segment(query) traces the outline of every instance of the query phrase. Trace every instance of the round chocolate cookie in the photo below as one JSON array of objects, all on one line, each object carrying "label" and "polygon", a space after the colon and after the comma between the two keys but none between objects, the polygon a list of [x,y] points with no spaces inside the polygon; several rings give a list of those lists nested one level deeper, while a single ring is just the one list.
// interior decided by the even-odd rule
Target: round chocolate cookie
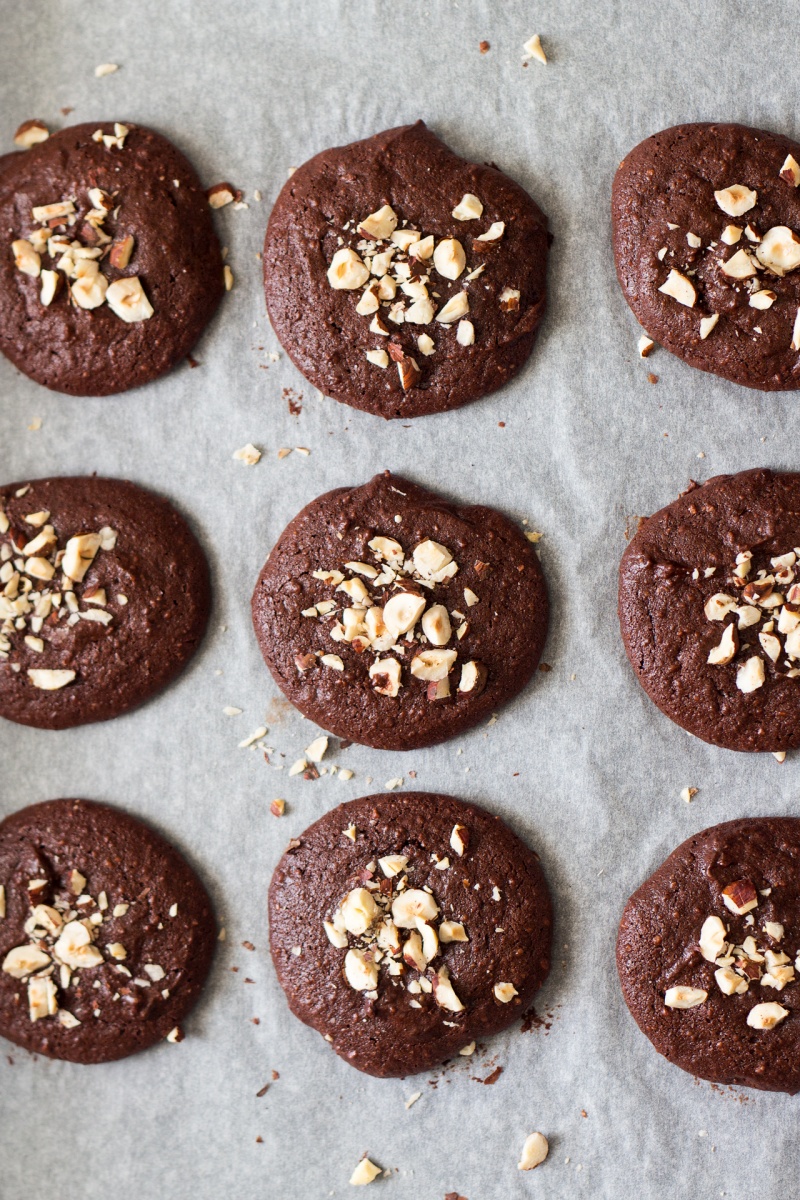
[{"label": "round chocolate cookie", "polygon": [[262,654],[280,688],[304,715],[341,738],[384,749],[411,749],[438,743],[474,725],[523,688],[536,668],[547,635],[548,605],[545,583],[535,552],[518,527],[497,511],[481,506],[459,507],[388,471],[360,487],[336,489],[310,502],[284,530],[261,573],[252,598],[253,623]]},{"label": "round chocolate cookie", "polygon": [[299,168],[284,185],[269,220],[263,254],[266,301],[272,326],[291,359],[316,388],[340,401],[387,418],[406,418],[453,409],[500,387],[518,371],[531,352],[546,304],[547,219],[527,193],[496,167],[467,162],[457,156],[419,121],[344,147],[324,151]]},{"label": "round chocolate cookie", "polygon": [[800,145],[782,136],[738,125],[697,123],[672,127],[643,141],[622,161],[614,180],[612,206],[614,252],[619,280],[629,305],[650,336],[691,365],[752,388],[775,390],[800,388],[800,202]]},{"label": "round chocolate cookie", "polygon": [[126,1057],[162,1039],[183,1040],[179,1025],[195,1003],[209,971],[217,936],[210,900],[200,880],[177,851],[152,830],[118,809],[84,800],[64,799],[32,805],[4,819],[0,830],[0,1034],[33,1052],[81,1063],[98,1063]]},{"label": "round chocolate cookie", "polygon": [[114,717],[142,703],[165,686],[181,670],[198,648],[206,627],[211,605],[208,567],[203,551],[183,518],[164,499],[129,482],[91,477],[54,478],[0,487],[0,716],[23,724],[55,730]]},{"label": "round chocolate cookie", "polygon": [[682,843],[628,901],[620,926],[617,945],[617,962],[624,999],[641,1030],[664,1057],[688,1072],[714,1082],[794,1093],[800,1089],[800,985],[795,966],[800,946],[800,820],[793,818],[739,819],[706,829]]},{"label": "round chocolate cookie", "polygon": [[405,1076],[434,1067],[473,1041],[496,1033],[523,1015],[549,972],[552,920],[551,900],[538,858],[499,818],[450,796],[413,792],[367,796],[338,806],[293,840],[275,870],[269,893],[270,945],[278,977],[294,1015],[320,1032],[342,1058],[360,1070],[375,1076]]},{"label": "round chocolate cookie", "polygon": [[700,487],[694,485],[675,502],[643,521],[621,560],[619,583],[619,616],[626,652],[647,694],[671,719],[704,741],[733,750],[778,752],[800,747],[800,475],[759,469],[712,479]]},{"label": "round chocolate cookie", "polygon": [[6,240],[0,259],[0,349],[22,372],[53,390],[75,395],[106,395],[142,385],[165,373],[191,350],[216,309],[224,290],[222,259],[205,194],[189,162],[165,138],[142,126],[90,123],[65,129],[25,152],[12,155],[10,164],[0,171],[0,224]]}]

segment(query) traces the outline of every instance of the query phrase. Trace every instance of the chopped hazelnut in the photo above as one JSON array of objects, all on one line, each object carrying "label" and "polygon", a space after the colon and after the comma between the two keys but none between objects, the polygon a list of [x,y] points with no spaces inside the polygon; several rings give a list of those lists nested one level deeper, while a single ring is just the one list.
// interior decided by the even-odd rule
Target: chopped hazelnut
[{"label": "chopped hazelnut", "polygon": [[547,60],[546,55],[541,43],[540,34],[535,34],[524,44],[523,48],[525,52],[526,59],[533,58],[546,66]]},{"label": "chopped hazelnut", "polygon": [[765,682],[764,660],[758,656],[751,656],[738,668],[736,679],[736,686],[741,692],[748,694],[758,690]]},{"label": "chopped hazelnut", "polygon": [[707,317],[701,318],[700,325],[700,336],[701,340],[705,340],[710,334],[716,326],[719,320],[719,313],[714,313]]},{"label": "chopped hazelnut", "polygon": [[50,133],[44,123],[36,119],[32,119],[24,122],[19,126],[13,137],[14,144],[23,149],[27,149],[48,139]]},{"label": "chopped hazelnut", "polygon": [[739,880],[727,885],[722,892],[722,898],[725,905],[730,911],[737,915],[743,915],[757,907],[758,901],[756,889],[750,880]]},{"label": "chopped hazelnut", "polygon": [[369,1184],[381,1173],[381,1169],[373,1163],[368,1158],[364,1158],[358,1163],[349,1180],[350,1184],[360,1186]]},{"label": "chopped hazelnut", "polygon": [[483,205],[479,198],[473,194],[468,193],[463,196],[461,200],[452,211],[452,215],[456,220],[463,221],[478,219],[483,214]]},{"label": "chopped hazelnut", "polygon": [[209,205],[214,209],[219,209],[231,203],[241,201],[242,193],[227,182],[221,182],[209,188],[206,193]]},{"label": "chopped hazelnut", "polygon": [[769,1030],[773,1028],[789,1015],[789,1010],[776,1002],[767,1002],[755,1005],[749,1012],[747,1016],[747,1025],[755,1029]]},{"label": "chopped hazelnut", "polygon": [[800,237],[792,230],[785,226],[775,226],[768,230],[756,249],[756,256],[760,262],[777,276],[782,276],[800,266]]},{"label": "chopped hazelnut", "polygon": [[369,271],[359,256],[352,249],[342,248],[335,252],[326,276],[331,287],[338,290],[351,290],[363,286],[369,278]]},{"label": "chopped hazelnut", "polygon": [[792,155],[788,154],[784,162],[779,173],[780,178],[795,188],[800,186],[800,166]]},{"label": "chopped hazelnut", "polygon": [[675,1009],[687,1009],[698,1006],[706,1001],[708,994],[705,990],[682,986],[668,988],[664,997],[664,1006]]},{"label": "chopped hazelnut", "polygon": [[443,277],[450,280],[456,280],[462,273],[466,264],[466,256],[462,245],[456,238],[442,239],[437,245],[433,253],[433,261],[436,271]]},{"label": "chopped hazelnut", "polygon": [[370,215],[359,224],[359,231],[368,238],[378,240],[384,240],[390,238],[394,232],[398,223],[397,215],[389,205],[383,205],[380,209]]},{"label": "chopped hazelnut", "polygon": [[501,982],[494,985],[493,992],[496,999],[502,1003],[509,1003],[514,997],[518,995],[517,989],[509,982]]},{"label": "chopped hazelnut", "polygon": [[520,1160],[518,1164],[518,1170],[530,1170],[536,1168],[546,1160],[549,1150],[548,1140],[541,1133],[535,1132],[528,1136],[524,1143]]},{"label": "chopped hazelnut", "polygon": [[751,210],[757,202],[758,198],[756,192],[740,184],[736,184],[714,192],[714,198],[719,207],[729,216],[738,217]]},{"label": "chopped hazelnut", "polygon": [[720,955],[726,939],[726,929],[721,919],[716,914],[706,918],[701,929],[699,940],[699,946],[703,958],[710,962],[715,962]]},{"label": "chopped hazelnut", "polygon": [[119,279],[109,285],[106,292],[106,301],[114,313],[124,321],[128,323],[137,323],[148,319],[153,316],[154,310],[145,293],[139,277],[133,276]]}]

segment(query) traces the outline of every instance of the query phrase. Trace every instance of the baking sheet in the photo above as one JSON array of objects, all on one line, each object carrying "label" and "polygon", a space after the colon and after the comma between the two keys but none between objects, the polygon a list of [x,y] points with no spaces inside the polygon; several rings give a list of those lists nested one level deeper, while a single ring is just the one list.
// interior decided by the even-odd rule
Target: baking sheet
[{"label": "baking sheet", "polygon": [[[117,118],[154,125],[186,152],[208,185],[227,178],[245,190],[249,209],[221,211],[217,221],[237,283],[195,353],[199,364],[121,398],[74,400],[46,392],[0,360],[0,442],[3,480],[82,471],[125,476],[168,495],[194,522],[214,565],[216,605],[209,636],[187,673],[162,697],[121,720],[56,734],[0,724],[2,813],[44,798],[71,794],[111,801],[152,822],[181,846],[209,884],[227,937],[185,1040],[115,1064],[89,1068],[31,1058],[5,1042],[0,1063],[0,1195],[11,1200],[49,1189],[90,1200],[119,1193],[199,1200],[346,1196],[350,1173],[365,1150],[391,1174],[371,1186],[396,1200],[514,1197],[782,1197],[796,1193],[795,1100],[700,1083],[660,1059],[635,1027],[619,995],[613,959],[616,923],[626,897],[684,836],[731,816],[796,812],[799,760],[737,755],[696,742],[659,714],[638,687],[624,657],[615,620],[615,573],[627,526],[675,497],[690,479],[761,465],[796,469],[800,407],[792,394],[761,396],[692,370],[663,352],[637,359],[638,328],[615,283],[609,237],[609,186],[618,161],[641,138],[674,122],[726,118],[795,135],[796,6],[783,2],[613,0],[534,3],[431,0],[261,0],[118,0],[113,4],[5,0],[0,56],[3,149],[22,120],[38,116],[52,125]],[[353,746],[328,758],[355,771],[353,780],[289,778],[237,743],[265,723],[268,743],[291,764],[317,732],[280,698],[256,650],[247,611],[254,579],[273,540],[301,506],[328,488],[363,481],[385,466],[465,501],[496,505],[545,534],[539,546],[554,604],[545,673],[491,725],[428,751],[393,754]],[[452,414],[391,425],[318,396],[279,351],[265,318],[257,257],[270,205],[291,168],[316,152],[422,116],[458,153],[495,161],[528,189],[551,218],[551,306],[532,362],[505,391]],[[558,912],[553,972],[536,1005],[547,1024],[497,1037],[474,1057],[426,1077],[380,1081],[358,1075],[289,1014],[268,960],[264,892],[285,842],[335,803],[367,793],[402,775],[405,787],[453,791],[500,814],[541,853]],[[528,1176],[515,1169],[524,1136],[537,1128],[551,1139],[548,1163]],[[539,31],[551,62],[522,68],[522,43]],[[230,456],[250,440],[264,452],[255,468]],[[290,413],[285,388],[302,394],[302,413]],[[285,817],[270,816],[270,800],[285,797]],[[117,73],[96,79],[95,65],[119,63]],[[691,806],[678,795],[687,784],[700,789]],[[311,449],[278,460],[279,447]]]}]

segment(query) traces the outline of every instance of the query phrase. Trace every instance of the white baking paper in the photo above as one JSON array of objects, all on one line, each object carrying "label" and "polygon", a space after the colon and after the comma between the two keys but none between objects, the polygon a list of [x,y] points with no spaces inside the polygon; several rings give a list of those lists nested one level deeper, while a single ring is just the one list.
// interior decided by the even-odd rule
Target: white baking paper
[{"label": "white baking paper", "polygon": [[[0,459],[4,481],[83,471],[128,478],[165,494],[191,519],[213,562],[216,601],[210,634],[187,673],[163,695],[129,717],[57,734],[1,724],[2,814],[43,798],[77,795],[112,802],[150,821],[182,847],[208,884],[227,935],[203,999],[186,1025],[187,1039],[117,1063],[89,1068],[37,1059],[5,1042],[0,1067],[0,1195],[6,1200],[48,1195],[95,1200],[123,1194],[151,1200],[303,1200],[350,1194],[349,1176],[364,1151],[390,1173],[369,1186],[392,1200],[556,1198],[785,1200],[797,1193],[796,1102],[786,1096],[710,1087],[664,1062],[637,1030],[620,997],[614,963],[615,928],[626,897],[686,835],[725,818],[797,811],[798,761],[726,753],[693,740],[657,712],[638,686],[623,654],[615,613],[616,566],[636,518],[674,499],[690,479],[761,465],[796,469],[800,415],[798,396],[757,394],[693,370],[659,349],[645,363],[636,356],[639,331],[615,280],[610,244],[609,189],[619,159],[644,136],[679,121],[734,120],[796,136],[797,6],[782,0],[759,6],[738,0],[574,0],[492,3],[488,0],[100,0],[4,0],[0,38],[1,147],[23,120],[38,116],[52,126],[111,118],[153,125],[186,152],[207,185],[228,179],[244,190],[247,207],[216,216],[236,283],[188,365],[142,390],[107,399],[73,399],[48,392],[0,361]],[[491,725],[428,751],[398,754],[353,747],[325,759],[354,770],[352,780],[291,778],[237,743],[264,723],[276,762],[291,765],[318,732],[282,699],[263,665],[251,631],[248,599],[273,540],[304,503],[331,487],[362,482],[387,466],[462,501],[496,505],[537,531],[554,610],[545,660],[551,667]],[[269,208],[291,168],[316,152],[421,117],[459,153],[498,164],[526,187],[551,218],[550,308],[531,362],[507,389],[465,409],[409,423],[388,423],[318,396],[290,364],[266,323],[258,257]],[[553,972],[536,1005],[551,1027],[509,1032],[445,1070],[403,1081],[361,1077],[289,1013],[269,962],[264,900],[271,871],[288,840],[333,805],[400,778],[409,787],[451,791],[500,813],[541,855],[558,911]],[[516,1170],[524,1137],[537,1128],[550,1138],[550,1158],[530,1175]],[[522,67],[523,43],[538,32],[550,61]],[[231,458],[248,441],[264,452],[253,468]],[[290,413],[285,388],[302,394],[300,416]],[[288,802],[284,818],[269,814],[274,797]],[[689,806],[679,796],[687,785],[700,789]],[[120,69],[97,79],[102,62]]]}]

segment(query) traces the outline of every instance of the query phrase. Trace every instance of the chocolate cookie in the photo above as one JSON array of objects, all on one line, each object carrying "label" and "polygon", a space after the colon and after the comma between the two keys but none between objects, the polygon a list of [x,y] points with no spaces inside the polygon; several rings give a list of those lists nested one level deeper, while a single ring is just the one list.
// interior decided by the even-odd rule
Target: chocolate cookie
[{"label": "chocolate cookie", "polygon": [[0,349],[22,372],[53,390],[75,395],[106,395],[144,384],[163,374],[191,350],[216,309],[223,292],[223,264],[206,197],[190,164],[166,139],[143,127],[110,123],[91,123],[67,128],[14,158],[0,173],[0,224],[6,240],[0,259]]},{"label": "chocolate cookie", "polygon": [[650,336],[691,365],[746,386],[767,391],[800,388],[800,145],[782,136],[733,124],[697,123],[670,128],[643,141],[623,160],[614,179],[612,207],[614,250],[619,281],[629,305]]},{"label": "chocolate cookie", "polygon": [[126,1057],[164,1038],[176,1042],[184,1037],[179,1025],[195,1003],[209,971],[217,935],[210,900],[200,880],[175,849],[145,825],[117,809],[83,800],[65,799],[32,805],[6,818],[0,826],[0,1034],[34,1052],[79,1063],[98,1063]]},{"label": "chocolate cookie", "polygon": [[794,1093],[800,1090],[800,982],[796,975],[800,938],[800,820],[793,817],[734,820],[702,831],[681,844],[627,902],[620,926],[617,945],[617,963],[624,998],[637,1024],[661,1054],[686,1071],[714,1082]]},{"label": "chocolate cookie", "polygon": [[474,725],[523,688],[536,668],[547,634],[549,601],[536,553],[521,531],[499,512],[482,506],[460,507],[388,471],[360,487],[341,488],[322,495],[302,510],[281,535],[260,575],[252,599],[253,624],[262,653],[279,687],[303,714],[339,737],[384,749],[412,749],[440,742]]},{"label": "chocolate cookie", "polygon": [[270,946],[278,977],[294,1015],[320,1032],[342,1058],[360,1070],[381,1077],[410,1075],[437,1065],[477,1039],[499,1032],[524,1013],[549,972],[552,916],[549,892],[537,857],[499,818],[450,796],[411,792],[368,796],[338,806],[293,840],[277,867],[269,891]]},{"label": "chocolate cookie", "polygon": [[707,742],[734,750],[779,752],[800,746],[800,475],[759,469],[711,479],[701,487],[694,485],[677,500],[643,522],[622,558],[619,580],[619,616],[626,652],[647,694],[672,720]]},{"label": "chocolate cookie", "polygon": [[316,388],[340,401],[387,418],[405,418],[453,409],[500,387],[518,371],[531,352],[546,304],[547,219],[526,192],[495,167],[468,162],[458,157],[419,121],[341,148],[324,151],[299,168],[284,185],[269,220],[263,256],[266,301],[272,326],[291,359]]},{"label": "chocolate cookie", "polygon": [[185,521],[165,500],[129,482],[91,477],[62,477],[0,487],[0,717],[41,728],[59,729],[110,718],[133,708],[163,688],[187,664],[203,637],[210,609],[209,570],[204,554]]}]

